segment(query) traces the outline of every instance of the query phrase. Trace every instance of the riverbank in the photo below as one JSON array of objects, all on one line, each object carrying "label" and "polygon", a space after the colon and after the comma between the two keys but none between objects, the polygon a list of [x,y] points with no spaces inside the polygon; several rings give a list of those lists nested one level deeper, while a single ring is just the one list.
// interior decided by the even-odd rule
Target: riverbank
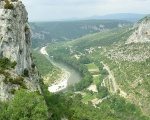
[{"label": "riverbank", "polygon": [[[60,91],[66,88],[67,88],[68,82],[69,76],[70,78],[70,73],[64,69],[60,69],[64,72],[63,73],[61,77],[59,81],[58,79],[58,82],[56,82],[48,87],[48,91],[55,93]],[[48,54],[46,50],[46,47],[42,47],[40,50],[41,54],[45,55],[49,55]]]},{"label": "riverbank", "polygon": [[48,91],[55,93],[60,91],[66,88],[67,88],[68,83],[67,85],[68,81],[69,76],[70,78],[70,73],[65,70],[63,70],[63,73],[59,81],[55,83],[48,87]]},{"label": "riverbank", "polygon": [[41,54],[45,55],[49,55],[48,54],[46,50],[46,45],[44,48],[43,46],[40,50]]}]

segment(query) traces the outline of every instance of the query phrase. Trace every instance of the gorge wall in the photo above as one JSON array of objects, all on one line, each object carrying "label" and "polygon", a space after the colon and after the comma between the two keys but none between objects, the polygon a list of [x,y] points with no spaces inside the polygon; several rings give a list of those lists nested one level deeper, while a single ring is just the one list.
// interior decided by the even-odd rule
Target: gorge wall
[{"label": "gorge wall", "polygon": [[30,52],[30,44],[31,46],[30,38],[31,34],[30,33],[30,28],[28,22],[28,14],[25,7],[21,1],[16,0],[15,2],[10,1],[9,3],[13,5],[13,8],[11,9],[4,8],[5,1],[0,1],[1,6],[0,9],[0,58],[7,58],[12,62],[16,63],[16,67],[3,70],[0,67],[1,72],[0,73],[0,99],[3,100],[8,100],[12,98],[14,91],[15,91],[21,88],[26,88],[32,91],[36,91],[39,90],[40,92],[40,87],[38,83],[39,79],[39,76],[36,68],[32,60],[32,56]]}]

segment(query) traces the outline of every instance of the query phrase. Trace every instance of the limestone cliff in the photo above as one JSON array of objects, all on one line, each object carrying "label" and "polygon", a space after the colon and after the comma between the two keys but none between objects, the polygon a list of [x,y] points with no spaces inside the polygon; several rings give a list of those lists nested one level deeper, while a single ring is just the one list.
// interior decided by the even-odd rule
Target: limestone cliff
[{"label": "limestone cliff", "polygon": [[[9,68],[8,70],[4,70],[2,71],[4,72],[0,73],[0,99],[2,100],[6,100],[11,99],[13,95],[13,91],[17,90],[21,87],[27,88],[33,91],[40,90],[39,83],[38,85],[39,76],[35,66],[32,60],[31,54],[30,51],[30,28],[28,22],[28,14],[24,6],[21,1],[10,2],[10,4],[13,4],[13,9],[5,9],[1,6],[5,4],[4,1],[1,1],[0,18],[0,58],[6,58],[10,59],[11,63],[15,61],[17,63],[15,67],[16,68]],[[6,77],[6,74],[1,74],[6,72],[8,73]]]},{"label": "limestone cliff", "polygon": [[132,27],[136,29],[134,33],[130,36],[126,43],[126,44],[135,43],[145,43],[150,42],[150,15],[147,16],[134,25],[134,26]]}]

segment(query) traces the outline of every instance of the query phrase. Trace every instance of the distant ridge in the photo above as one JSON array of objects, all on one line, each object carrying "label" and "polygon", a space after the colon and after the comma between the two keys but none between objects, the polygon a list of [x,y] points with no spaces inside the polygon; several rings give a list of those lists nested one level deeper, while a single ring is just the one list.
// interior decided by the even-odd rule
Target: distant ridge
[{"label": "distant ridge", "polygon": [[101,20],[99,19],[104,20],[104,19],[111,20],[123,20],[131,22],[137,22],[144,17],[148,15],[147,14],[143,14],[133,13],[118,13],[116,14],[111,14],[100,16],[101,15],[96,15],[88,17],[82,18],[77,18],[77,17],[65,19],[51,20],[52,21],[72,21],[87,20],[94,20],[98,19]]},{"label": "distant ridge", "polygon": [[124,20],[132,22],[137,22],[138,21],[147,15],[148,14],[144,14],[130,13],[120,13],[116,14],[110,14],[102,16],[92,16],[84,19],[111,19]]}]

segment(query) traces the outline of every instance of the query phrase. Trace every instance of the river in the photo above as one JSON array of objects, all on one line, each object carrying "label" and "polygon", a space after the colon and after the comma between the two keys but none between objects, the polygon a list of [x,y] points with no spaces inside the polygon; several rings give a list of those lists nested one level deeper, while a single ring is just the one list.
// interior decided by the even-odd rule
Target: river
[{"label": "river", "polygon": [[69,66],[65,63],[61,61],[55,60],[51,57],[48,57],[47,55],[47,59],[50,60],[51,63],[62,70],[65,70],[70,73],[70,78],[69,76],[67,84],[70,85],[74,84],[80,81],[81,80],[81,76],[78,71],[76,71],[73,67]]},{"label": "river", "polygon": [[61,92],[67,91],[67,86],[72,85],[80,81],[82,78],[79,72],[77,71],[72,67],[61,61],[55,60],[47,54],[46,50],[45,48],[47,47],[43,47],[41,50],[41,53],[44,54],[47,59],[54,65],[59,68],[63,71],[65,72],[63,76],[62,75],[62,80],[59,82],[54,84],[49,87],[49,91],[52,92],[57,93],[55,92],[63,91]]}]

